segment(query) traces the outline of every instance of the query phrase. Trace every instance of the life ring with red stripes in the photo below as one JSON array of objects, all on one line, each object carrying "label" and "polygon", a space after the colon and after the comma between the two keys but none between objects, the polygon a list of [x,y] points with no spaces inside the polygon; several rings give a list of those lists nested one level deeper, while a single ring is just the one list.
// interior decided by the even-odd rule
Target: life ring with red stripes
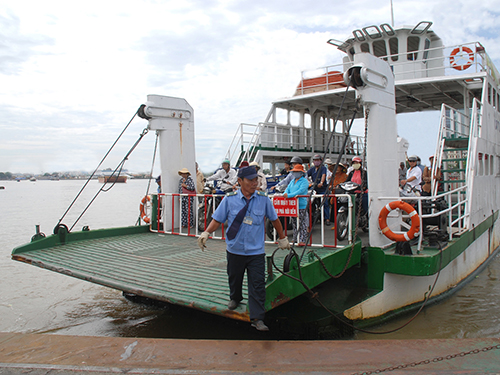
[{"label": "life ring with red stripes", "polygon": [[[379,226],[383,234],[389,239],[398,242],[402,242],[409,241],[414,238],[416,234],[420,228],[420,220],[418,215],[415,209],[409,204],[405,202],[401,201],[393,201],[388,204],[381,209],[379,216]],[[395,209],[400,209],[406,212],[410,216],[411,220],[411,227],[409,231],[401,234],[396,234],[390,230],[387,224],[387,217],[390,212]]]},{"label": "life ring with red stripes", "polygon": [[147,195],[143,198],[142,199],[140,205],[140,216],[143,221],[147,224],[149,224],[151,220],[148,216],[147,216],[145,207],[147,203],[145,202],[151,202],[151,197],[148,195]]},{"label": "life ring with red stripes", "polygon": [[[462,71],[467,69],[471,66],[474,61],[474,55],[473,51],[469,48],[465,46],[461,46],[456,48],[451,52],[450,57],[450,61],[451,65],[454,69]],[[459,59],[465,59],[467,56],[467,62],[464,64],[458,64],[457,61]],[[458,56],[456,55],[459,54]]]}]

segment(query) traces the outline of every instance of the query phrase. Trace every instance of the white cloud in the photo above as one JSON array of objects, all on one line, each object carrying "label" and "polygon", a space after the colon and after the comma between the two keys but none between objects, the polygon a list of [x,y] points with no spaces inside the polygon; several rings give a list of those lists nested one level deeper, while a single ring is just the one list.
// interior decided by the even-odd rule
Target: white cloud
[{"label": "white cloud", "polygon": [[[69,169],[93,169],[148,94],[185,97],[195,110],[197,158],[202,170],[209,171],[215,168],[223,157],[239,124],[243,122],[256,123],[265,119],[273,100],[293,94],[302,70],[341,62],[341,53],[325,42],[331,38],[343,40],[356,28],[390,22],[390,1],[382,3],[355,0],[343,7],[326,0],[311,2],[281,0],[225,1],[144,1],[90,0],[85,2],[14,0],[0,6],[0,111],[0,171],[48,172]],[[433,30],[444,39],[445,45],[480,40],[494,60],[500,60],[499,35],[499,1],[470,2],[445,0],[415,2],[394,0],[395,23],[413,25],[422,20],[434,21]],[[125,166],[137,171],[149,171],[155,135],[149,134]],[[143,120],[134,120],[112,162],[116,163],[134,142],[147,123]],[[425,149],[426,142],[419,139],[415,144]],[[411,133],[404,124],[399,129]]]}]

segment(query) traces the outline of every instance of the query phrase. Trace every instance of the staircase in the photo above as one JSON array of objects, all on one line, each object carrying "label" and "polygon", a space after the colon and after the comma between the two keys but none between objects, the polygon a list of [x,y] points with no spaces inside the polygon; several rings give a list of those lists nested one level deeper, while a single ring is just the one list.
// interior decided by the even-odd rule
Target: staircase
[{"label": "staircase", "polygon": [[475,99],[473,105],[470,117],[464,114],[463,112],[443,104],[441,111],[441,118],[440,129],[435,157],[435,161],[432,168],[432,175],[435,175],[438,167],[442,166],[442,179],[439,181],[432,180],[431,185],[431,189],[432,195],[436,195],[443,191],[452,191],[461,188],[453,197],[452,204],[461,203],[458,211],[465,214],[464,221],[461,226],[467,228],[469,216],[468,213],[470,198],[472,194],[473,186],[473,175],[476,162],[476,142],[481,122],[481,103]]}]

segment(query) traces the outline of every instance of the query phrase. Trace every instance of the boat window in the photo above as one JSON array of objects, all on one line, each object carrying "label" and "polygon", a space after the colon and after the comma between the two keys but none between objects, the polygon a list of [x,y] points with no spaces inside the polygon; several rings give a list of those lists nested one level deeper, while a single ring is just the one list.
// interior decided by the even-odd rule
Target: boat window
[{"label": "boat window", "polygon": [[367,43],[362,43],[360,47],[361,47],[361,52],[365,52],[370,53],[370,51],[369,44]]},{"label": "boat window", "polygon": [[489,173],[489,159],[488,154],[485,154],[484,157],[484,175],[488,175]]},{"label": "boat window", "polygon": [[478,153],[478,167],[477,174],[478,176],[482,176],[483,174],[483,155],[482,153]]},{"label": "boat window", "polygon": [[488,83],[488,92],[487,90],[488,96],[488,103],[491,104],[492,104],[491,100],[492,88],[491,84]]},{"label": "boat window", "polygon": [[494,165],[494,159],[495,161],[494,155],[490,155],[490,175],[494,175],[494,170],[495,172]]},{"label": "boat window", "polygon": [[[420,38],[415,36],[409,36],[407,40],[407,51],[410,52],[418,51],[419,47]],[[417,52],[413,53],[408,53],[407,58],[408,60],[413,61],[417,60],[418,56]]]},{"label": "boat window", "polygon": [[[378,41],[374,41],[373,44],[374,55],[378,57],[386,56],[389,54],[387,52],[385,40],[380,40]],[[387,57],[386,58],[383,60],[387,60]]]},{"label": "boat window", "polygon": [[390,38],[389,41],[389,45],[391,56],[392,54],[391,59],[393,61],[398,61],[399,46],[398,45],[398,38]]},{"label": "boat window", "polygon": [[428,59],[429,50],[430,46],[430,41],[427,37],[424,41],[424,50],[423,57],[424,61]]},{"label": "boat window", "polygon": [[500,95],[497,91],[497,111],[499,111],[500,113],[500,105],[499,107],[500,99]]}]

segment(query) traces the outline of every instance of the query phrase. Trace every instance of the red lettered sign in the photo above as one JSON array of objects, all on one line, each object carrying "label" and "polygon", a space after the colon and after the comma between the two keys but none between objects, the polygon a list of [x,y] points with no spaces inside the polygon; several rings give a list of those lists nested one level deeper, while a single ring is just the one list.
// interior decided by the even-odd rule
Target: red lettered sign
[{"label": "red lettered sign", "polygon": [[273,205],[276,211],[278,216],[291,217],[298,217],[298,207],[296,198],[286,198],[279,196],[275,196],[277,197],[273,197]]}]

